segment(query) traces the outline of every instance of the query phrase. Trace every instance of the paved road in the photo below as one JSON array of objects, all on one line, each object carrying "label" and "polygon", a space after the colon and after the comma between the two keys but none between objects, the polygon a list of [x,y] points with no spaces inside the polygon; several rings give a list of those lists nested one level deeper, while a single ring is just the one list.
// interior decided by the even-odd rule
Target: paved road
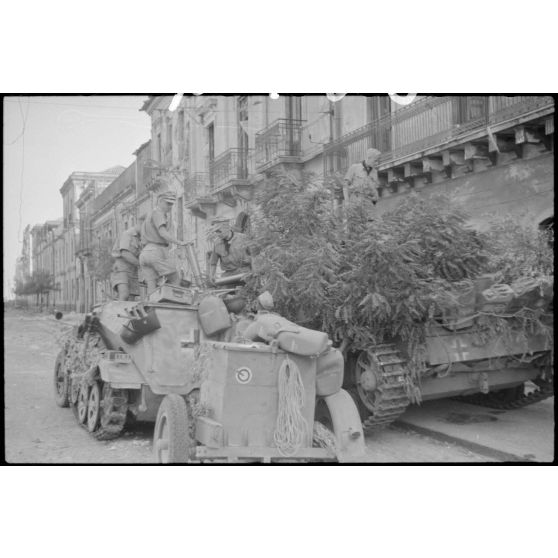
[{"label": "paved road", "polygon": [[[55,405],[53,393],[53,367],[58,347],[56,340],[65,326],[50,316],[41,316],[13,311],[5,312],[5,428],[6,460],[10,463],[152,463],[151,442],[153,424],[141,424],[133,431],[126,432],[117,440],[102,442],[92,439],[86,431],[78,426],[70,410],[60,408]],[[468,450],[453,441],[445,441],[411,432],[398,426],[394,426],[367,438],[368,457],[366,461],[374,463],[401,462],[489,462],[495,458]],[[73,320],[71,315],[64,319],[69,323]]]},{"label": "paved road", "polygon": [[550,398],[538,403],[516,410],[497,410],[446,399],[427,402],[420,407],[412,407],[403,416],[399,423],[420,432],[427,432],[441,440],[459,439],[463,445],[492,458],[507,461],[521,461],[552,462],[554,458],[554,398]]}]

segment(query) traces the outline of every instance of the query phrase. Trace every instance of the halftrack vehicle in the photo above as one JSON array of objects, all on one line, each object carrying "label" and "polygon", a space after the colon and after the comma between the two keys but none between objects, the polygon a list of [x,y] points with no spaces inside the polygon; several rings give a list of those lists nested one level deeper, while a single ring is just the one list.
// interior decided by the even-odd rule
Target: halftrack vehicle
[{"label": "halftrack vehicle", "polygon": [[[422,348],[426,368],[413,378],[408,347],[396,339],[389,343],[375,346],[356,354],[349,355],[344,387],[351,392],[359,407],[365,432],[389,424],[401,416],[413,401],[413,387],[418,387],[421,401],[451,397],[457,397],[471,403],[502,409],[512,409],[532,404],[554,395],[553,375],[553,281],[534,280],[510,285],[497,283],[497,275],[485,275],[477,279],[466,292],[455,293],[461,305],[436,318],[426,330],[425,343]],[[524,327],[516,319],[523,313],[537,318],[543,327],[536,328]],[[486,334],[486,327],[490,320],[500,320],[501,330]]]},{"label": "halftrack vehicle", "polygon": [[363,457],[365,449],[361,422],[354,400],[342,389],[344,362],[342,354],[332,346],[325,333],[304,329],[271,312],[247,313],[243,299],[230,289],[208,290],[162,285],[144,302],[111,301],[95,307],[65,340],[56,361],[54,379],[57,405],[71,407],[79,423],[97,439],[104,440],[119,436],[129,420],[154,421],[153,449],[155,461],[161,463],[251,460],[342,460],[357,461]]}]

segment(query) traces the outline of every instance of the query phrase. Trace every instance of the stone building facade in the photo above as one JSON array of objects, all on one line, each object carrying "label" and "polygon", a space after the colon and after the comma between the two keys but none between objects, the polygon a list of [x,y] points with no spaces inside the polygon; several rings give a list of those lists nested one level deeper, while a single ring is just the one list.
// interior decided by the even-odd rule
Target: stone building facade
[{"label": "stone building facade", "polygon": [[85,298],[83,289],[84,265],[83,258],[76,256],[80,250],[80,213],[76,203],[84,191],[93,184],[93,188],[101,190],[110,184],[121,172],[124,168],[117,166],[102,172],[75,172],[71,174],[60,189],[63,202],[63,228],[61,233],[60,254],[61,258],[58,279],[60,283],[61,293],[60,305],[63,310],[85,312]]},{"label": "stone building facade", "polygon": [[421,191],[423,196],[443,189],[468,209],[477,225],[482,226],[490,214],[510,213],[535,226],[553,221],[554,101],[550,96],[421,96],[405,107],[388,96],[347,95],[338,100],[327,95],[283,96],[273,100],[270,96],[183,96],[177,110],[169,111],[172,96],[151,96],[141,108],[151,117],[151,160],[146,163],[154,174],[153,189],[169,188],[176,191],[179,201],[173,209],[173,219],[180,234],[194,242],[202,268],[206,264],[210,246],[207,236],[208,225],[214,215],[228,217],[241,228],[249,222],[254,190],[267,175],[276,172],[297,173],[306,170],[320,177],[343,176],[351,164],[363,160],[367,149],[373,146],[382,152],[379,169],[380,191],[379,212],[389,210],[409,191]]},{"label": "stone building facade", "polygon": [[72,173],[60,190],[64,202],[62,223],[47,226],[52,249],[33,259],[28,246],[18,262],[19,274],[31,264],[43,265],[47,253],[51,255],[58,290],[57,301],[62,308],[82,311],[110,296],[106,285],[96,280],[91,268],[91,248],[110,241],[154,207],[157,192],[167,189],[175,190],[178,198],[170,220],[178,237],[193,241],[201,268],[207,272],[211,243],[207,233],[213,216],[226,217],[241,230],[248,228],[254,193],[265,178],[275,172],[291,173],[312,172],[319,178],[342,177],[350,165],[364,159],[367,148],[374,147],[381,151],[379,171],[380,190],[379,213],[392,209],[409,192],[416,191],[425,196],[443,190],[468,210],[476,227],[484,227],[490,215],[512,214],[521,222],[535,226],[553,226],[554,188],[554,100],[547,96],[420,96],[405,107],[388,96],[288,95],[273,99],[267,95],[203,95],[183,97],[177,109],[170,112],[171,96],[149,96],[142,108],[151,118],[151,137],[134,152],[135,162],[127,168],[118,167],[99,173]]}]

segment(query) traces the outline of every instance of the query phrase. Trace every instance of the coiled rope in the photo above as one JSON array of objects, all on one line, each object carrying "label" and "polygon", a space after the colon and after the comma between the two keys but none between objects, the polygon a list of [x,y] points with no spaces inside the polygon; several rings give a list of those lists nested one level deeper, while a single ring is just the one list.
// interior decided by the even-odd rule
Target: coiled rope
[{"label": "coiled rope", "polygon": [[287,356],[280,368],[278,374],[278,413],[274,439],[276,446],[281,454],[286,457],[294,456],[303,444],[308,425],[301,411],[304,406],[305,393],[299,369],[295,363]]}]

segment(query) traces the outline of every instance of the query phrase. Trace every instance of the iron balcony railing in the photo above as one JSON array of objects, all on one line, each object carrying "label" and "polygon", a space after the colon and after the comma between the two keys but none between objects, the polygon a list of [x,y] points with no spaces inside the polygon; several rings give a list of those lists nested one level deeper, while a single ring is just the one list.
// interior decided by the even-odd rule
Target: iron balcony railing
[{"label": "iron balcony railing", "polygon": [[254,173],[254,154],[252,149],[246,149],[232,148],[227,150],[209,163],[209,170],[210,188],[212,192],[224,189],[224,188],[242,183],[246,183]]},{"label": "iron balcony railing", "polygon": [[279,162],[298,162],[302,154],[302,129],[305,121],[292,119],[277,119],[266,128],[256,134],[255,145],[256,169],[263,170]]},{"label": "iron balcony railing", "polygon": [[347,134],[324,147],[324,175],[330,175],[336,172],[345,172],[350,164],[363,160],[367,150],[372,147],[379,149],[383,153],[379,162],[384,163],[420,152],[467,135],[546,107],[552,107],[554,102],[551,96],[444,96],[442,97],[425,97],[404,108],[400,109]]},{"label": "iron balcony railing", "polygon": [[184,203],[189,204],[195,201],[196,199],[205,195],[209,195],[209,173],[203,172],[197,172],[185,179],[184,192]]}]

